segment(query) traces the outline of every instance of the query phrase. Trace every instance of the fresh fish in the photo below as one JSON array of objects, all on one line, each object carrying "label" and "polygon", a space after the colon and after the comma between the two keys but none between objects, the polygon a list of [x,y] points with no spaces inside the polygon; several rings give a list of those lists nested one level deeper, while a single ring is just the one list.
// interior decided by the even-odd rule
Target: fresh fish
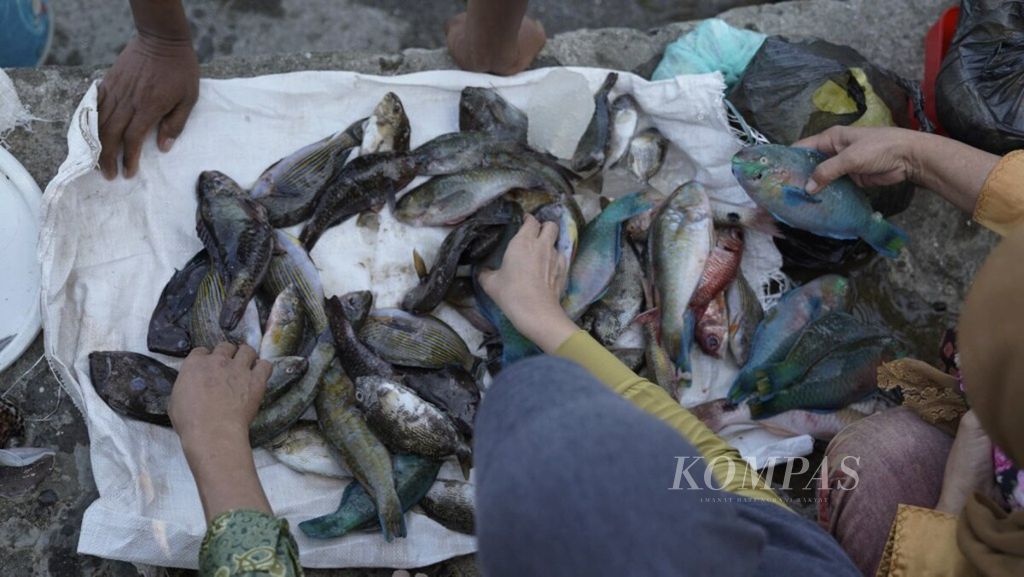
[{"label": "fresh fish", "polygon": [[707,260],[699,283],[690,301],[690,306],[699,311],[704,309],[716,296],[722,293],[738,274],[744,246],[744,240],[742,230],[738,228],[727,228],[717,231],[715,244]]},{"label": "fresh fish", "polygon": [[233,180],[218,171],[206,171],[200,174],[197,186],[198,205],[197,212],[197,232],[225,288],[225,296],[218,323],[227,333],[238,325],[267,271],[274,249],[273,229],[268,221],[266,210]]},{"label": "fresh fish", "polygon": [[417,174],[425,176],[435,176],[456,174],[470,170],[492,166],[499,166],[513,158],[537,154],[519,142],[503,138],[499,135],[482,132],[455,132],[441,135],[425,143],[412,151],[410,156],[415,160]]},{"label": "fresh fish", "polygon": [[339,451],[343,461],[358,482],[372,498],[379,515],[371,518],[377,518],[387,540],[407,535],[402,507],[394,486],[391,460],[387,450],[376,435],[371,431],[357,406],[357,392],[352,382],[338,364],[334,363],[325,375],[321,389],[316,397],[315,404],[321,430],[330,444]]},{"label": "fresh fish", "polygon": [[786,293],[775,307],[768,311],[752,338],[748,360],[733,383],[728,396],[729,400],[736,403],[755,391],[758,371],[767,365],[783,360],[806,326],[815,320],[833,311],[847,311],[850,306],[850,282],[839,275],[826,275]]},{"label": "fresh fish", "polygon": [[393,202],[396,195],[415,178],[415,165],[411,158],[402,153],[392,152],[380,152],[358,157],[347,164],[328,184],[321,196],[311,218],[302,230],[299,239],[307,249],[311,250],[325,231],[344,222],[349,218],[365,211],[378,211],[387,203]]},{"label": "fresh fish", "polygon": [[707,306],[696,322],[695,339],[703,352],[715,358],[721,358],[722,353],[727,346],[728,318],[724,293],[719,293]]},{"label": "fresh fish", "polygon": [[[501,225],[506,224],[516,218],[521,219],[521,210],[512,203],[500,201],[482,209],[475,215],[452,230],[442,243],[438,251],[438,257],[429,271],[417,286],[410,290],[403,299],[401,306],[406,311],[417,313],[426,313],[435,309],[444,298],[455,277],[459,264],[464,260],[463,255],[472,249],[484,248],[488,253],[494,250],[496,242],[492,239],[490,246],[475,247],[476,243],[484,238],[492,231],[501,229]],[[418,258],[418,253],[414,253],[414,258]]]},{"label": "fresh fish", "polygon": [[300,380],[308,369],[309,364],[307,358],[296,356],[284,356],[269,361],[272,365],[272,372],[266,384],[266,389],[261,404],[261,408],[269,406],[283,395],[293,385]]},{"label": "fresh fish", "polygon": [[611,106],[611,132],[607,147],[605,165],[611,166],[617,163],[626,153],[637,129],[639,118],[639,106],[635,99],[630,94],[625,94],[615,99]]},{"label": "fresh fish", "polygon": [[[190,329],[191,312],[200,284],[211,267],[206,251],[202,250],[198,253],[180,270],[176,270],[162,291],[150,320],[147,338],[147,348],[152,352],[178,357],[186,357],[193,347]],[[0,351],[13,339],[13,335],[0,340]]]},{"label": "fresh fish", "polygon": [[365,376],[380,376],[386,378],[394,377],[394,371],[390,364],[384,360],[364,344],[359,338],[356,330],[347,315],[341,299],[335,295],[327,301],[326,305],[330,328],[333,334],[339,360],[344,371],[352,378],[357,378]]},{"label": "fresh fish", "polygon": [[519,168],[491,167],[476,169],[458,174],[436,177],[413,189],[398,202],[394,214],[399,221],[418,226],[442,226],[456,224],[464,220],[481,208],[507,192],[516,189],[534,189],[550,194],[549,203],[560,198],[559,191],[541,174]]},{"label": "fresh fish", "polygon": [[221,342],[228,341],[237,344],[246,344],[258,352],[262,337],[259,321],[259,313],[254,299],[247,303],[244,315],[233,331],[223,331],[219,322],[226,295],[219,273],[211,269],[200,283],[195,300],[190,312],[190,324],[191,346],[211,349]]},{"label": "fresh fish", "polygon": [[619,78],[617,73],[609,73],[602,85],[594,96],[595,109],[588,126],[578,144],[571,163],[572,169],[578,172],[588,172],[601,167],[604,164],[611,131],[611,113],[609,101],[609,94]]},{"label": "fresh fish", "polygon": [[439,369],[449,365],[459,366],[467,370],[473,369],[477,361],[459,335],[444,321],[429,315],[417,316],[398,309],[379,309],[372,312],[358,332],[359,339],[390,364],[431,369]]},{"label": "fresh fish", "polygon": [[[337,538],[356,530],[368,530],[376,528],[376,521],[380,515],[377,504],[361,483],[353,482],[346,487],[338,509],[333,513],[299,523],[299,528],[307,537],[315,539],[326,539]],[[393,465],[393,478],[388,481],[395,487],[400,507],[400,514],[419,502],[434,483],[442,462],[414,455],[395,455]],[[396,536],[405,536],[385,533],[385,537],[389,542]]]},{"label": "fresh fish", "polygon": [[680,387],[681,379],[675,364],[659,341],[657,331],[657,321],[655,316],[642,324],[646,341],[644,359],[652,381],[667,392],[674,399],[678,400],[680,395]]},{"label": "fresh fish", "polygon": [[302,307],[315,333],[320,334],[328,328],[327,316],[324,310],[324,292],[318,270],[299,240],[282,230],[275,230],[276,245],[277,249],[271,263],[263,285],[264,292],[271,298],[275,299],[290,286],[294,286],[298,291],[302,303]]},{"label": "fresh fish", "polygon": [[343,131],[306,146],[281,159],[266,169],[253,186],[250,195],[265,208],[271,225],[278,228],[296,225],[309,217],[327,183],[343,164],[350,153],[363,139],[363,129],[367,119],[363,118],[356,121]]},{"label": "fresh fish", "polygon": [[808,435],[818,440],[831,441],[841,430],[867,416],[863,413],[847,408],[826,412],[793,410],[760,420],[755,420],[747,404],[731,405],[724,399],[718,399],[690,409],[711,431],[717,434],[727,427],[737,425],[757,425],[773,433],[784,436]]},{"label": "fresh fish", "polygon": [[493,89],[484,87],[467,87],[462,90],[459,107],[459,127],[462,132],[478,131],[517,141],[523,143],[527,142],[528,126],[528,117],[524,112],[512,105]]},{"label": "fresh fish", "polygon": [[279,294],[272,307],[260,346],[260,358],[268,360],[296,354],[300,349],[304,333],[306,316],[303,308],[301,295],[295,284],[291,284]]},{"label": "fresh fish", "polygon": [[360,330],[368,317],[372,309],[373,301],[373,295],[371,291],[367,290],[361,291],[353,291],[345,294],[339,297],[343,313],[345,317],[356,331]]},{"label": "fresh fish", "polygon": [[462,467],[464,476],[468,479],[472,461],[471,448],[458,432],[451,420],[441,410],[419,397],[415,392],[399,382],[379,377],[359,377],[356,381],[356,399],[370,427],[393,453],[410,453],[440,460],[455,455]]},{"label": "fresh fish", "polygon": [[437,480],[430,488],[419,503],[428,516],[451,530],[470,535],[475,534],[475,491],[472,483],[448,480]]},{"label": "fresh fish", "polygon": [[834,350],[813,366],[800,381],[767,397],[752,398],[749,402],[751,414],[755,419],[762,419],[794,409],[813,410],[837,410],[864,399],[877,390],[877,369],[882,363],[895,358],[892,339],[884,337],[867,342],[863,341],[847,345]]},{"label": "fresh fish", "polygon": [[733,157],[732,168],[734,175],[751,198],[785,224],[820,236],[837,239],[862,239],[884,256],[895,258],[907,241],[907,235],[873,210],[866,196],[848,177],[838,179],[814,195],[808,194],[804,187],[817,166],[827,157],[814,150],[767,144],[745,148]]},{"label": "fresh fish", "polygon": [[497,329],[481,312],[475,296],[472,278],[465,277],[455,279],[445,296],[445,302],[457,312],[476,329],[485,335],[492,336],[497,334]]},{"label": "fresh fish", "polygon": [[455,366],[450,366],[437,371],[417,371],[407,373],[404,383],[421,397],[444,411],[450,418],[462,436],[468,440],[472,438],[476,413],[481,397],[477,381],[468,371]]},{"label": "fresh fish", "polygon": [[688,305],[698,285],[713,245],[713,227],[709,200],[703,186],[695,181],[680,186],[663,205],[653,222],[648,241],[649,275],[653,280],[655,303],[660,312],[661,343],[679,368],[682,380],[689,382],[691,378],[689,354],[695,320],[692,313],[688,314]]},{"label": "fresh fish", "polygon": [[[480,313],[495,329],[501,345],[501,354],[495,357],[491,355],[493,347],[488,348],[488,368],[493,376],[501,368],[527,357],[541,353],[540,349],[520,333],[479,284],[479,273],[486,269],[496,270],[500,268],[508,244],[521,227],[522,221],[521,215],[517,215],[511,222],[505,225],[502,237],[496,248],[488,258],[474,265],[471,273],[475,299]],[[491,363],[492,359],[500,357],[500,364]]]},{"label": "fresh fish", "polygon": [[591,304],[603,296],[612,280],[622,252],[622,223],[636,215],[651,208],[651,204],[639,193],[633,193],[615,200],[591,222],[586,227],[582,233],[577,256],[570,269],[566,292],[566,296],[562,299],[562,305],[569,317],[574,320],[578,319]]},{"label": "fresh fish", "polygon": [[738,365],[743,367],[748,361],[752,339],[763,318],[764,313],[757,296],[749,285],[743,274],[738,274],[726,290],[726,301],[729,318],[729,349]]},{"label": "fresh fish", "polygon": [[575,200],[570,196],[558,202],[545,205],[536,210],[534,216],[541,222],[554,222],[559,225],[559,234],[555,246],[557,251],[567,265],[574,261],[579,240],[580,233],[586,224],[581,212]]},{"label": "fresh fish", "polygon": [[655,128],[651,127],[639,133],[630,141],[628,150],[621,162],[636,179],[644,183],[649,182],[660,170],[664,162],[669,145],[669,141]]},{"label": "fresh fish", "polygon": [[178,375],[177,371],[147,356],[130,352],[97,352],[89,353],[89,363],[90,377],[97,394],[116,412],[135,419],[163,426],[171,426],[167,410],[172,389]]},{"label": "fresh fish", "polygon": [[365,132],[363,139],[360,154],[364,155],[382,152],[407,152],[409,148],[411,129],[403,104],[396,94],[389,92],[383,97],[366,123]]},{"label": "fresh fish", "polygon": [[597,340],[607,347],[612,346],[641,312],[644,304],[643,271],[640,261],[632,247],[628,245],[623,250],[618,266],[605,294],[589,308],[584,317],[591,320],[583,324],[590,324],[591,331]]},{"label": "fresh fish", "polygon": [[838,347],[876,339],[886,335],[880,327],[867,325],[846,313],[837,311],[825,315],[810,323],[795,342],[783,360],[763,368],[763,381],[759,377],[758,394],[764,396],[781,390],[803,377],[811,367],[825,356]]},{"label": "fresh fish", "polygon": [[328,333],[319,336],[316,346],[308,357],[308,367],[301,379],[292,386],[274,402],[260,410],[249,429],[251,447],[258,447],[272,440],[297,422],[304,412],[312,405],[318,390],[321,379],[335,357],[335,352]]},{"label": "fresh fish", "polygon": [[296,472],[307,474],[315,474],[331,478],[343,479],[352,477],[352,473],[341,465],[341,456],[328,442],[316,423],[301,422],[263,446],[278,460]]}]

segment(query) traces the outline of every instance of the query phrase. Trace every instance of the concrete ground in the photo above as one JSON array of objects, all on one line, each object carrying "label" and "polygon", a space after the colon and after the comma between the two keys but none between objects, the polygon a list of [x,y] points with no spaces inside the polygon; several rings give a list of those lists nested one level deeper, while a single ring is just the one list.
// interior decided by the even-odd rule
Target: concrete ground
[{"label": "concrete ground", "polygon": [[[453,66],[443,50],[397,50],[409,46],[437,46],[441,38],[435,25],[459,7],[455,1],[424,0],[418,17],[404,12],[410,4],[391,0],[335,3],[345,9],[349,34],[323,30],[327,0],[299,2],[288,0],[187,3],[197,27],[196,39],[206,61],[204,76],[231,77],[311,69],[351,70],[375,74],[398,74]],[[96,496],[88,456],[88,439],[83,421],[42,361],[32,369],[43,353],[40,338],[15,366],[0,375],[0,395],[20,406],[28,419],[26,445],[54,447],[59,451],[51,471],[38,486],[17,497],[0,500],[0,564],[5,574],[32,577],[127,577],[141,574],[134,566],[75,554],[82,512]],[[996,239],[933,194],[921,190],[909,210],[894,220],[909,233],[912,243],[897,260],[877,260],[857,274],[886,288],[877,304],[886,322],[916,329],[922,337],[916,351],[928,357],[929,346],[954,319],[971,278]],[[43,188],[66,156],[67,119],[91,81],[102,76],[101,66],[112,61],[128,33],[124,2],[113,8],[85,10],[86,0],[54,0],[65,16],[53,58],[58,64],[83,65],[8,71],[23,101],[44,121],[10,134],[7,144]],[[922,42],[928,26],[952,0],[813,0],[736,9],[722,16],[733,25],[789,36],[814,35],[856,48],[870,59],[912,80],[922,77]],[[551,31],[564,27],[634,26],[622,28],[578,31],[554,36],[537,64],[601,66],[648,73],[668,42],[693,27],[693,23],[675,23],[646,31],[659,23],[646,8],[671,5],[660,0],[619,7],[608,0],[583,3],[534,2]],[[424,569],[428,575],[475,575],[470,558]],[[390,575],[390,571],[310,571],[314,575]],[[169,570],[169,576],[189,573]],[[407,22],[420,22],[415,31]],[[162,574],[150,568],[145,575]]]}]

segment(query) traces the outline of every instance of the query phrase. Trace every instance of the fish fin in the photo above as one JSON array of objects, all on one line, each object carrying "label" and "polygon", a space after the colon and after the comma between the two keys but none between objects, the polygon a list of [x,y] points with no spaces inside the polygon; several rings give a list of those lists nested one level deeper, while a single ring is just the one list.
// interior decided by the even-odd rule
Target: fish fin
[{"label": "fish fin", "polygon": [[[761,371],[770,385],[770,392],[776,392],[782,390],[801,377],[799,368],[796,364],[784,361],[766,367]],[[760,394],[769,394],[766,392]]]},{"label": "fish fin", "polygon": [[753,376],[753,370],[744,370],[738,374],[729,391],[727,398],[732,404],[737,404],[749,396],[753,389],[755,382]]},{"label": "fish fin", "polygon": [[888,221],[883,218],[881,214],[876,212],[872,216],[863,238],[868,243],[880,254],[889,258],[896,258],[908,240],[906,233]]},{"label": "fish fin", "polygon": [[776,219],[766,209],[758,208],[754,213],[753,219],[749,223],[745,223],[747,228],[765,233],[775,238],[781,238],[783,235],[778,226]]},{"label": "fish fin", "polygon": [[643,325],[651,323],[657,323],[660,321],[658,308],[653,308],[637,314],[631,322],[636,324]]},{"label": "fish fin", "polygon": [[770,396],[774,391],[773,385],[769,378],[765,369],[760,369],[755,372],[755,384],[757,395],[762,398]]},{"label": "fish fin", "polygon": [[748,406],[752,419],[757,420],[765,419],[773,416],[779,413],[772,405],[770,400],[753,399],[748,402]]},{"label": "fish fin", "polygon": [[783,200],[787,206],[797,206],[803,203],[821,203],[822,199],[808,193],[805,189],[789,185],[782,185]]},{"label": "fish fin", "polygon": [[694,338],[694,332],[697,320],[692,308],[687,310],[683,317],[683,329],[681,339],[680,350],[676,353],[675,363],[683,377],[682,378],[687,381],[691,378],[690,350],[692,346]]},{"label": "fish fin", "polygon": [[417,250],[415,248],[413,251],[413,259],[414,267],[418,277],[422,282],[428,275],[428,270],[424,260]]},{"label": "fish fin", "polygon": [[407,530],[404,515],[400,501],[396,492],[392,489],[391,494],[377,503],[379,512],[378,515],[381,528],[387,542],[391,542],[396,538],[403,538],[407,536]]},{"label": "fish fin", "polygon": [[605,209],[611,204],[611,200],[607,197],[603,196],[599,196],[599,203],[601,210]]},{"label": "fish fin", "polygon": [[468,446],[464,443],[462,443],[455,453],[465,480],[470,480],[470,472],[473,466],[473,458],[472,453]]}]

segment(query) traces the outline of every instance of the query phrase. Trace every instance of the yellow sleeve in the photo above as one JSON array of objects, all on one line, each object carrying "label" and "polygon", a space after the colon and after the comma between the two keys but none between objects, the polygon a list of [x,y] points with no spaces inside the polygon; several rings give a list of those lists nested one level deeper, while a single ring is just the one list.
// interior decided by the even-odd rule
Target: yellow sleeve
[{"label": "yellow sleeve", "polygon": [[988,176],[981,190],[973,215],[975,221],[1003,236],[1024,222],[1024,150],[1018,150],[1005,155]]},{"label": "yellow sleeve", "polygon": [[772,502],[786,508],[782,501],[765,483],[759,475],[740,455],[738,451],[712,432],[694,415],[684,408],[660,387],[638,376],[583,330],[579,330],[567,339],[556,351],[555,355],[580,364],[604,384],[618,394],[673,428],[695,446],[711,469],[714,477],[728,491],[743,497]]},{"label": "yellow sleeve", "polygon": [[964,577],[976,574],[960,552],[956,542],[957,517],[944,512],[901,504],[894,519],[877,573],[877,577],[911,577],[925,575],[937,577]]}]

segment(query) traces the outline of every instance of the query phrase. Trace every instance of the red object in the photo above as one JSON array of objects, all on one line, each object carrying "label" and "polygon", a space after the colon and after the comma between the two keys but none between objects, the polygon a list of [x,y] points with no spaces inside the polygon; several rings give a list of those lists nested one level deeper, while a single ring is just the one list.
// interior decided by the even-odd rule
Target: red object
[{"label": "red object", "polygon": [[936,109],[935,90],[936,80],[942,63],[948,51],[958,24],[960,13],[960,7],[953,7],[946,10],[928,32],[925,39],[924,80],[922,86],[925,112],[928,118],[934,123],[937,133],[944,134],[937,117]]}]

